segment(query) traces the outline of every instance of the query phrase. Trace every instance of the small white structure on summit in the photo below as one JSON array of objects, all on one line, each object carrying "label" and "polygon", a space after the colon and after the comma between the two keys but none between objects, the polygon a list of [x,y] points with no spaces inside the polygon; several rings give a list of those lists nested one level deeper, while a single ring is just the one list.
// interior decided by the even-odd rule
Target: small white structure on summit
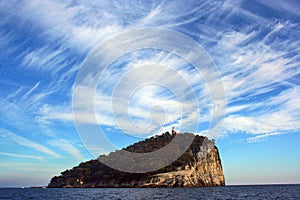
[{"label": "small white structure on summit", "polygon": [[172,135],[177,135],[177,132],[176,132],[174,127],[172,127]]}]

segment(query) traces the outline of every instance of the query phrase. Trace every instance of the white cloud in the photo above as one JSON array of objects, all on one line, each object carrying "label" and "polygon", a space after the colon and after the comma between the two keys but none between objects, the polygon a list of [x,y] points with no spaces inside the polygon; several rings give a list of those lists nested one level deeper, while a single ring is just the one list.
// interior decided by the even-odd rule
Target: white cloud
[{"label": "white cloud", "polygon": [[225,123],[225,129],[230,132],[236,132],[240,131],[245,132],[251,134],[262,134],[262,137],[265,137],[275,135],[270,133],[279,133],[281,134],[298,131],[300,130],[299,119],[300,121],[300,106],[299,108],[300,91],[299,86],[294,86],[294,87],[281,93],[280,94],[262,102],[256,103],[258,104],[253,103],[243,108],[253,109],[258,111],[253,112],[237,114],[230,115],[226,118]]},{"label": "white cloud", "polygon": [[7,156],[22,158],[29,159],[36,159],[40,161],[45,161],[43,157],[30,155],[18,154],[4,152],[0,152],[0,155]]},{"label": "white cloud", "polygon": [[[129,63],[119,70],[114,69],[105,73],[100,83],[101,87],[97,92],[95,99],[96,116],[100,124],[117,127],[112,115],[112,109],[111,96],[109,93],[115,86],[118,81],[126,82],[121,88],[118,97],[120,102],[124,101],[129,108],[129,113],[133,121],[129,121],[121,117],[128,114],[122,105],[116,106],[115,113],[124,130],[129,133],[134,131],[130,125],[132,122],[137,123],[140,127],[144,127],[144,134],[153,130],[156,126],[150,126],[146,128],[151,122],[150,113],[152,106],[159,105],[166,109],[167,113],[166,124],[179,122],[177,123],[185,125],[200,120],[202,123],[210,121],[208,110],[212,108],[209,99],[209,94],[206,89],[201,88],[203,81],[200,76],[195,75],[196,72],[187,68],[181,60],[169,54],[160,53],[151,54],[154,56],[145,58],[133,59],[139,55],[135,54]],[[271,48],[262,42],[241,45],[256,35],[255,31],[247,34],[231,31],[233,32],[225,34],[214,49],[216,54],[221,49],[225,49],[228,54],[227,59],[224,66],[220,66],[227,100],[227,114],[225,130],[230,131],[240,131],[252,134],[262,134],[270,132],[296,130],[299,117],[291,114],[295,112],[299,107],[297,102],[287,103],[297,98],[296,86],[290,85],[291,89],[281,95],[275,95],[274,98],[256,101],[255,98],[262,94],[276,90],[275,86],[281,84],[285,84],[286,80],[294,76],[297,66],[289,57],[283,57],[282,52],[276,51]],[[179,106],[174,106],[179,102],[170,100],[170,96],[160,90],[150,89],[136,93],[131,103],[125,97],[129,89],[141,81],[148,75],[153,77],[153,82],[158,82],[162,80],[170,89],[175,88],[179,91],[185,91],[185,96],[188,88],[180,81],[174,81],[174,76],[170,74],[170,71],[160,67],[159,73],[149,71],[135,70],[139,67],[151,64],[152,63],[158,63],[161,65],[171,66],[178,70],[177,75],[182,76],[197,91],[198,105],[201,105],[201,111],[207,109],[204,113],[200,113],[195,110],[183,116],[182,121],[178,116],[179,113],[174,111]],[[52,119],[63,119],[72,120],[72,116],[70,110],[66,113],[60,113],[58,108],[57,113],[51,112],[44,112],[45,118]],[[87,124],[93,116],[88,112],[82,112],[80,119]],[[188,101],[179,103],[181,107],[179,110],[186,110],[193,107]],[[236,105],[231,103],[247,100],[247,98],[254,98],[249,102]],[[86,95],[83,94],[81,103],[86,107]],[[280,29],[284,29],[289,24],[283,24]],[[284,124],[289,124],[290,129],[284,128]],[[94,79],[89,77],[88,81],[93,81]],[[152,115],[162,117],[158,113]],[[266,122],[266,119],[271,119],[271,122]],[[271,110],[265,112],[266,107]]]},{"label": "white cloud", "polygon": [[[77,112],[79,113],[76,119],[81,123],[97,123],[124,130],[129,134],[133,134],[146,135],[159,128],[160,125],[168,126],[183,118],[185,123],[179,123],[183,130],[195,126],[195,122],[204,122],[210,118],[204,115],[209,115],[209,113],[204,107],[209,106],[209,94],[199,74],[194,70],[189,71],[185,70],[183,61],[167,53],[159,52],[141,59],[135,59],[139,54],[133,54],[133,58],[120,69],[112,68],[111,71],[106,71],[104,76],[101,77],[95,96],[90,96],[95,93],[89,88],[81,86],[75,86],[82,92],[78,96]],[[57,120],[71,121],[74,119],[72,111],[70,107],[65,108],[61,106],[44,105],[40,110],[38,120],[46,123],[50,121]],[[96,80],[96,77],[88,77],[85,81],[90,82]],[[198,105],[201,105],[201,118],[198,110]],[[94,117],[93,105],[95,108],[96,113]],[[112,91],[117,92],[112,96]],[[97,122],[92,119],[97,118]],[[179,71],[175,71],[176,67]]]},{"label": "white cloud", "polygon": [[64,68],[68,67],[69,63],[65,61],[66,55],[65,56],[63,52],[67,50],[61,48],[57,50],[53,50],[49,47],[45,46],[41,48],[34,50],[30,52],[25,55],[23,60],[22,61],[22,65],[29,69],[33,69],[36,71],[42,71],[51,72],[51,74],[54,74],[58,72]]},{"label": "white cloud", "polygon": [[[6,119],[5,115],[23,121],[23,125],[27,123],[23,116],[32,114],[38,123],[49,125],[54,121],[60,120],[70,122],[74,120],[69,98],[68,102],[48,104],[45,97],[64,89],[70,92],[70,83],[79,66],[74,60],[70,59],[67,50],[72,49],[81,56],[108,37],[117,32],[130,28],[148,25],[157,27],[171,27],[191,36],[204,46],[217,63],[222,76],[227,102],[227,109],[226,130],[239,131],[255,134],[271,132],[298,130],[299,112],[298,87],[289,81],[299,72],[299,55],[290,56],[291,52],[297,53],[299,46],[299,40],[295,40],[292,34],[285,34],[292,31],[298,25],[286,20],[270,20],[249,11],[234,1],[218,2],[199,2],[194,5],[180,6],[180,2],[162,3],[138,4],[134,2],[121,3],[117,2],[82,2],[78,4],[73,4],[69,2],[49,1],[35,1],[31,0],[24,2],[1,3],[0,8],[21,21],[26,20],[38,28],[46,44],[38,48],[26,50],[22,55],[22,64],[32,69],[50,72],[53,76],[53,82],[46,88],[39,82],[32,86],[22,87],[4,101],[0,101],[3,108],[1,113],[2,121]],[[123,106],[115,106],[115,113],[128,132],[133,131],[130,127],[132,121],[142,127],[161,120],[162,114],[161,110],[152,110],[152,122],[150,114],[153,106],[158,105],[164,108],[166,124],[186,124],[200,120],[201,123],[209,122],[212,107],[205,83],[197,73],[184,64],[183,60],[166,52],[155,53],[143,57],[137,54],[132,56],[129,63],[121,69],[109,71],[101,77],[105,85],[97,91],[95,98],[96,117],[99,123],[116,128],[116,124],[112,115],[111,92],[117,82],[125,73],[144,65],[154,63],[173,67],[194,89],[197,97],[197,105],[201,105],[200,114],[195,108],[194,103],[187,100],[179,102],[174,99],[170,100],[170,94],[151,89],[141,90],[128,105],[128,99],[124,98],[127,91],[144,78],[148,74],[152,76],[155,82],[163,81],[169,88],[176,88],[179,93],[188,96],[192,95],[192,91],[180,81],[174,81],[174,76],[170,76],[170,70],[160,69],[159,73],[150,71],[135,71],[125,80],[126,84],[121,87],[120,102],[125,102],[132,120],[122,117],[127,114]],[[89,111],[83,109],[78,119],[82,122],[89,123],[94,116]],[[0,38],[0,44],[11,45],[12,38],[3,31]],[[249,23],[245,29],[235,27],[229,22],[236,20],[237,13],[241,23]],[[286,10],[292,6],[288,3],[272,5],[262,2],[268,6],[281,10]],[[22,101],[9,102],[26,91]],[[187,29],[183,26],[196,20],[200,21]],[[182,120],[178,117],[180,109],[186,111]],[[82,105],[86,107],[86,95],[82,94]],[[59,44],[60,48],[53,48],[51,44]],[[156,127],[150,126],[144,132],[150,131]],[[86,81],[95,81],[94,77],[89,77]],[[265,99],[259,98],[261,94],[266,95]],[[278,93],[278,86],[284,92]],[[16,9],[18,14],[12,14]],[[9,23],[8,19],[2,23]],[[293,8],[294,15],[297,9]],[[74,61],[74,66],[69,66]],[[290,128],[285,128],[285,123]],[[50,16],[48,10],[52,10]],[[282,40],[281,36],[287,38]]]},{"label": "white cloud", "polygon": [[264,139],[265,138],[272,136],[284,134],[283,132],[274,132],[270,133],[267,133],[252,137],[247,138],[247,142],[251,143],[260,141]]},{"label": "white cloud", "polygon": [[[227,101],[227,115],[224,128],[227,133],[238,132],[259,135],[255,138],[264,138],[275,135],[275,133],[284,134],[300,130],[299,123],[299,87],[291,82],[297,74],[299,70],[299,60],[289,54],[295,51],[294,47],[299,45],[299,41],[294,41],[293,37],[283,40],[277,40],[270,44],[270,39],[274,38],[274,34],[283,34],[277,32],[293,29],[294,25],[287,22],[274,22],[268,21],[266,26],[271,30],[265,35],[255,29],[246,33],[241,32],[231,31],[222,36],[217,45],[210,50],[213,54],[219,55],[216,60],[220,65],[219,67],[221,72]],[[256,139],[249,139],[255,142]],[[260,41],[255,41],[259,37]]]},{"label": "white cloud", "polygon": [[[39,86],[40,82],[37,82],[34,86],[25,93],[21,98],[22,102],[23,101],[29,97],[29,96],[33,94],[34,90]],[[18,92],[15,93],[18,94]]]},{"label": "white cloud", "polygon": [[281,12],[286,15],[286,13],[292,14],[300,18],[300,11],[299,6],[300,6],[298,1],[292,1],[278,0],[273,2],[263,1],[258,2],[260,3],[278,11]]},{"label": "white cloud", "polygon": [[27,139],[27,138],[17,135],[16,134],[4,129],[0,129],[0,135],[3,139],[4,138],[8,140],[11,140],[22,146],[24,146],[35,150],[46,154],[52,156],[56,158],[57,158],[61,157],[59,155],[48,148],[40,144]]},{"label": "white cloud", "polygon": [[55,139],[53,140],[47,141],[47,143],[54,147],[56,147],[60,149],[62,151],[66,152],[71,155],[76,159],[80,161],[81,161],[85,158],[83,156],[78,149],[73,145],[71,141],[69,141],[62,139]]}]

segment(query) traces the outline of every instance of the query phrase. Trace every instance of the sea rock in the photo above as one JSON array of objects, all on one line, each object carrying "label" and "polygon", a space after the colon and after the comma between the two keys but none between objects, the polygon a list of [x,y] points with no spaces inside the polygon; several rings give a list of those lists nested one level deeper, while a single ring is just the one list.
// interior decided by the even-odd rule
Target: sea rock
[{"label": "sea rock", "polygon": [[[195,135],[192,143],[182,156],[181,156],[171,164],[161,169],[152,172],[142,173],[131,173],[119,171],[111,168],[103,164],[97,159],[84,162],[73,168],[73,169],[62,172],[60,176],[56,176],[52,178],[48,186],[48,187],[53,188],[61,187],[65,188],[84,187],[192,187],[215,186],[221,186],[225,185],[225,181],[218,149],[212,141],[202,136]],[[187,133],[175,136],[165,132],[163,135],[150,138],[127,147],[124,150],[137,153],[142,153],[151,152],[159,149],[171,142],[176,137],[183,137],[191,133]],[[114,152],[107,156],[99,156],[101,157],[117,159],[118,152]],[[142,164],[133,162],[132,161],[132,166]]]}]

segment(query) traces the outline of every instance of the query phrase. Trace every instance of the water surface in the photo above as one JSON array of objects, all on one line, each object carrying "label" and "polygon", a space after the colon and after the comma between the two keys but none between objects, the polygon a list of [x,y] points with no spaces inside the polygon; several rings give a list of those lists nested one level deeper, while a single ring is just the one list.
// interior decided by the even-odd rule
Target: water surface
[{"label": "water surface", "polygon": [[295,199],[300,200],[300,184],[297,185],[267,185],[245,186],[232,186],[216,187],[194,188],[145,188],[141,189],[137,188],[74,188],[67,189],[59,188],[58,189],[50,188],[45,189],[39,188],[0,188],[0,199],[101,199],[105,200],[112,199],[118,199],[122,200],[131,199],[205,199]]}]

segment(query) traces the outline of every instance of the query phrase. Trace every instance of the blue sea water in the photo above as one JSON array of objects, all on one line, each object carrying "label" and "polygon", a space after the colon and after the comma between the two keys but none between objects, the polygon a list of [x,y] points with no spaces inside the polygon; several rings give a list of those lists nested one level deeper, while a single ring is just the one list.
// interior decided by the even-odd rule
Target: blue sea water
[{"label": "blue sea water", "polygon": [[195,188],[147,188],[143,189],[135,188],[120,188],[116,189],[108,188],[98,188],[58,189],[46,188],[48,189],[36,188],[0,188],[0,199],[96,199],[107,200],[116,199],[120,200],[133,199],[207,199],[285,199],[300,199],[300,185],[257,185],[255,186],[231,186],[217,187]]}]

